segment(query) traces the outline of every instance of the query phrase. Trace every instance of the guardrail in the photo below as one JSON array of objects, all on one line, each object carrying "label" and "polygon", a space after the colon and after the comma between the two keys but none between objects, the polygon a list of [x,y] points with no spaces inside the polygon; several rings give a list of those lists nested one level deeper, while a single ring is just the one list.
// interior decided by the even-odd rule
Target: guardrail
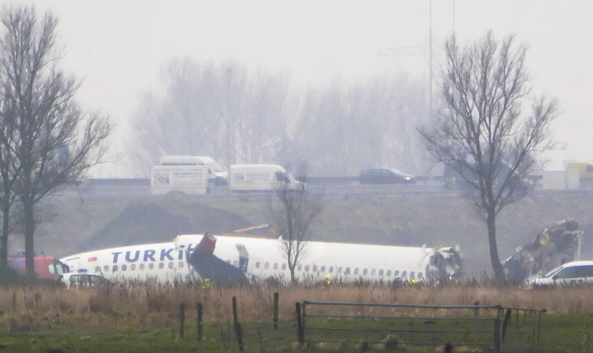
[{"label": "guardrail", "polygon": [[[448,190],[444,188],[441,177],[419,177],[417,184],[360,185],[356,177],[313,177],[308,180],[307,188],[311,193],[321,194],[325,197],[332,197],[344,198],[377,194],[394,195],[433,194],[441,196],[458,196],[462,190]],[[150,180],[145,178],[119,178],[117,179],[89,179],[81,183],[66,187],[54,194],[51,198],[60,200],[75,199],[128,198],[151,197]],[[230,193],[227,186],[211,186],[209,190],[209,195],[199,195],[201,196],[238,199],[239,195]],[[541,183],[537,183],[535,192],[560,193],[593,192],[593,183],[581,183],[580,189],[568,190],[541,190]],[[254,193],[247,198],[255,200],[265,198],[262,194],[258,195]]]}]

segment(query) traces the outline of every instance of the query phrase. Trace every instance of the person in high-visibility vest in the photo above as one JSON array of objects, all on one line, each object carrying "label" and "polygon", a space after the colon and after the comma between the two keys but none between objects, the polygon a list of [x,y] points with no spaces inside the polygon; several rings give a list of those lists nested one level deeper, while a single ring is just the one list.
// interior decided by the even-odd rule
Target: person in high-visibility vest
[{"label": "person in high-visibility vest", "polygon": [[202,284],[202,288],[205,289],[213,288],[212,287],[211,279],[207,278],[205,278]]}]

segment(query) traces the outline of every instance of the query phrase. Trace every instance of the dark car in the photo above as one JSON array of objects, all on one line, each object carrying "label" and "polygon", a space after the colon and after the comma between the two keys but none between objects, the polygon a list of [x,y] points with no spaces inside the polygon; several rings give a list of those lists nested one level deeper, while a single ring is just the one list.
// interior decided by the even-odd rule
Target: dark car
[{"label": "dark car", "polygon": [[361,172],[359,180],[360,184],[410,184],[416,182],[415,177],[392,168],[375,168],[373,169],[366,169]]},{"label": "dark car", "polygon": [[90,288],[108,286],[111,282],[107,279],[100,275],[85,273],[64,273],[59,280],[61,283],[65,284],[68,289],[73,288]]}]

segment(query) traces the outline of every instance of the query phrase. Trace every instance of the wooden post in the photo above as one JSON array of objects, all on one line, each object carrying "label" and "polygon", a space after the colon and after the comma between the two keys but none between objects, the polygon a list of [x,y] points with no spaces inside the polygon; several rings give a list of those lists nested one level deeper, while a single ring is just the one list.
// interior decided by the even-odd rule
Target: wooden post
[{"label": "wooden post", "polygon": [[185,304],[180,304],[180,311],[179,315],[180,323],[180,332],[179,336],[181,340],[182,339],[184,338],[184,330],[185,312]]},{"label": "wooden post", "polygon": [[243,342],[242,337],[242,333],[241,326],[238,320],[237,308],[236,297],[233,297],[232,300],[233,319],[234,323],[235,333],[237,338],[237,342],[239,347],[239,351],[242,353],[244,352]]},{"label": "wooden post", "polygon": [[276,292],[274,294],[274,299],[273,318],[273,327],[275,331],[278,327],[279,306],[279,294],[280,293]]},{"label": "wooden post", "polygon": [[297,335],[298,341],[301,345],[304,344],[304,329],[301,312],[301,304],[297,302],[295,305],[296,306],[296,310],[297,330]]},{"label": "wooden post", "polygon": [[501,344],[501,322],[502,310],[500,307],[497,311],[497,315],[495,320],[494,321],[494,343],[493,341],[494,347],[494,352],[499,353],[501,352],[502,345]]},{"label": "wooden post", "polygon": [[197,319],[197,340],[200,342],[203,336],[203,308],[201,303],[196,303]]}]

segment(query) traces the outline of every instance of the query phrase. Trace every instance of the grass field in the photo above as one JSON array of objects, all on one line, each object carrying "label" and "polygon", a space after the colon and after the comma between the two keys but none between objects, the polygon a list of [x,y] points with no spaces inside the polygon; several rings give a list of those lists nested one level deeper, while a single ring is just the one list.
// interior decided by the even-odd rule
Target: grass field
[{"label": "grass field", "polygon": [[[9,352],[237,352],[237,342],[230,338],[234,331],[233,324],[232,299],[236,298],[238,320],[246,332],[254,332],[255,328],[272,322],[274,293],[279,293],[279,323],[286,326],[281,343],[275,346],[277,351],[308,351],[333,352],[360,351],[356,344],[344,344],[351,337],[332,337],[335,342],[298,347],[295,329],[295,304],[303,301],[396,304],[445,305],[500,305],[507,308],[542,309],[548,311],[542,315],[540,340],[533,349],[544,352],[593,352],[593,303],[590,299],[591,287],[529,290],[512,287],[471,283],[463,285],[396,287],[378,285],[286,287],[250,286],[238,288],[215,288],[203,289],[191,285],[176,286],[136,285],[121,287],[67,290],[56,286],[13,286],[0,289],[0,352]],[[197,340],[196,303],[203,306],[202,340]],[[404,350],[412,352],[435,352],[435,347],[406,346]],[[180,304],[185,304],[184,338],[180,337]],[[345,328],[353,322],[332,319],[331,324],[338,328]],[[386,347],[379,345],[370,345],[369,350],[384,351]],[[476,351],[475,347],[461,347],[455,351]],[[385,327],[395,328],[393,321],[385,320]],[[246,342],[257,342],[257,337],[246,338]]]}]

